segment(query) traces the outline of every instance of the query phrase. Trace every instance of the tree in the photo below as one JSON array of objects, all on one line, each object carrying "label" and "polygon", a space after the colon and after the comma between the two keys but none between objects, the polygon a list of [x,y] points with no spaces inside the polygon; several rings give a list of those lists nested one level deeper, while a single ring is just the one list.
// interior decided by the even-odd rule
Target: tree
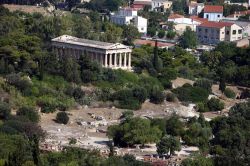
[{"label": "tree", "polygon": [[161,136],[161,131],[156,126],[152,126],[150,120],[138,118],[133,118],[129,120],[128,120],[123,123],[119,125],[110,126],[108,129],[108,136],[113,139],[115,145],[123,146],[128,146],[136,144],[140,144],[145,145],[146,143],[150,143],[157,142]]},{"label": "tree", "polygon": [[3,119],[7,119],[10,115],[11,109],[9,105],[10,104],[8,104],[4,102],[0,102],[0,118]]},{"label": "tree", "polygon": [[168,30],[166,37],[170,39],[175,39],[173,38],[177,35],[176,34],[174,31],[170,30],[169,32]]},{"label": "tree", "polygon": [[224,107],[224,103],[222,102],[218,99],[213,97],[213,98],[210,99],[207,103],[207,105],[210,111],[221,111]]},{"label": "tree", "polygon": [[219,87],[219,91],[220,89],[223,93],[224,92],[226,88],[225,80],[226,79],[222,78],[220,80]]},{"label": "tree", "polygon": [[184,125],[182,121],[180,121],[179,117],[176,115],[171,116],[168,120],[167,118],[166,122],[165,127],[167,135],[168,134],[174,136],[181,136],[184,131]]},{"label": "tree", "polygon": [[194,84],[194,86],[200,87],[207,90],[209,92],[213,91],[212,90],[211,87],[212,89],[212,81],[207,79],[201,79],[197,80]]},{"label": "tree", "polygon": [[79,72],[80,67],[76,61],[72,58],[71,57],[67,57],[65,56],[63,60],[63,73],[62,73],[67,81],[78,83],[80,83],[81,82],[80,71]]},{"label": "tree", "polygon": [[250,122],[249,118],[250,106],[250,101],[242,103],[237,104],[230,109],[228,117],[218,117],[214,119],[210,122],[212,129],[214,137],[211,141],[211,154],[215,156],[215,165],[247,165],[249,162],[249,150],[250,146],[249,141]]},{"label": "tree", "polygon": [[198,43],[196,34],[195,32],[191,30],[192,29],[188,27],[183,34],[180,39],[180,43],[179,43],[182,48],[194,48],[196,47]]},{"label": "tree", "polygon": [[140,33],[139,33],[137,28],[135,26],[131,25],[125,25],[123,28],[123,37],[125,38],[126,42],[125,44],[129,45],[133,45],[133,42],[135,39],[140,37]]},{"label": "tree", "polygon": [[16,114],[19,116],[23,116],[28,118],[31,122],[38,123],[40,119],[40,117],[38,113],[33,107],[25,106],[20,108],[19,108]]},{"label": "tree", "polygon": [[69,118],[66,112],[59,112],[58,114],[57,112],[56,119],[56,120],[58,123],[67,124],[69,120]]},{"label": "tree", "polygon": [[170,156],[174,154],[174,151],[180,151],[181,149],[180,143],[179,139],[170,135],[165,135],[165,136],[161,138],[160,142],[156,144],[157,149],[157,153],[160,155],[162,155],[170,153]]},{"label": "tree", "polygon": [[165,31],[164,30],[160,30],[158,33],[158,37],[161,38],[163,38],[165,35]]},{"label": "tree", "polygon": [[153,62],[154,69],[159,72],[161,70],[162,66],[161,65],[163,64],[160,64],[160,59],[158,55],[158,42],[159,41],[155,40],[155,45],[154,49]]}]

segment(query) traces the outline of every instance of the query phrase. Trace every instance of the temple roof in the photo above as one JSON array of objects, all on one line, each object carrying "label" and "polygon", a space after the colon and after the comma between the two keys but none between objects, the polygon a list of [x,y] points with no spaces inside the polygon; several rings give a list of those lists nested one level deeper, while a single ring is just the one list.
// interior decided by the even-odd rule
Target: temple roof
[{"label": "temple roof", "polygon": [[88,47],[98,48],[103,49],[124,49],[129,48],[129,47],[120,43],[111,43],[98,41],[85,39],[81,38],[79,38],[67,35],[63,35],[53,39],[52,38],[52,42],[56,42],[65,43],[76,45]]}]

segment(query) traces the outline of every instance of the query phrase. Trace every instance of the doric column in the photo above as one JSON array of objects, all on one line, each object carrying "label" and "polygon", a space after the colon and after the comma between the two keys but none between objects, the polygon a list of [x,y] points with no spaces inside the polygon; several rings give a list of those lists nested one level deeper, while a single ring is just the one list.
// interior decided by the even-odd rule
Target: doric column
[{"label": "doric column", "polygon": [[108,55],[110,55],[109,58],[109,67],[113,66],[112,65],[112,54],[112,53]]},{"label": "doric column", "polygon": [[108,63],[107,65],[107,58],[108,54],[105,54],[105,65],[103,66],[107,67]]},{"label": "doric column", "polygon": [[122,67],[122,53],[119,53],[119,67]]},{"label": "doric column", "polygon": [[117,53],[113,54],[115,55],[114,60],[114,65],[116,68],[117,64]]},{"label": "doric column", "polygon": [[128,55],[128,67],[131,68],[131,52],[129,52]]},{"label": "doric column", "polygon": [[127,57],[127,53],[124,53],[124,64],[123,62],[124,66],[122,67],[126,67],[127,65],[127,60],[126,55]]}]

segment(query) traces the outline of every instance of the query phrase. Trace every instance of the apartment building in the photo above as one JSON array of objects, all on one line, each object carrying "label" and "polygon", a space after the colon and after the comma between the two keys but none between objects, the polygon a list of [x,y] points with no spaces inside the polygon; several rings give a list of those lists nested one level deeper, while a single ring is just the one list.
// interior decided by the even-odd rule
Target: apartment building
[{"label": "apartment building", "polygon": [[226,41],[230,42],[235,41],[242,39],[242,28],[239,26],[233,23],[225,22],[215,22],[207,21],[209,22],[205,22],[197,26],[196,32],[200,43],[205,44],[210,44],[214,45],[217,44],[222,41]]},{"label": "apartment building", "polygon": [[152,0],[151,6],[152,8],[152,10],[160,12],[166,12],[167,9],[171,8],[172,5],[172,1],[164,0]]},{"label": "apartment building", "polygon": [[209,19],[207,20],[209,21],[218,21],[222,19],[223,17],[223,6],[209,5],[205,5],[204,9],[204,13],[203,18]]}]

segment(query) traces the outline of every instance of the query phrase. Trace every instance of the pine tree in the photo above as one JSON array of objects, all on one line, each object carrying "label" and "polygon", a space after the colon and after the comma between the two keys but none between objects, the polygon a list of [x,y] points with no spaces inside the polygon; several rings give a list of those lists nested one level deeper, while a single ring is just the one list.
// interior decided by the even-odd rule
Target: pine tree
[{"label": "pine tree", "polygon": [[158,53],[158,42],[156,38],[155,43],[154,52],[153,61],[153,65],[156,71],[157,70],[159,73],[160,67]]}]

